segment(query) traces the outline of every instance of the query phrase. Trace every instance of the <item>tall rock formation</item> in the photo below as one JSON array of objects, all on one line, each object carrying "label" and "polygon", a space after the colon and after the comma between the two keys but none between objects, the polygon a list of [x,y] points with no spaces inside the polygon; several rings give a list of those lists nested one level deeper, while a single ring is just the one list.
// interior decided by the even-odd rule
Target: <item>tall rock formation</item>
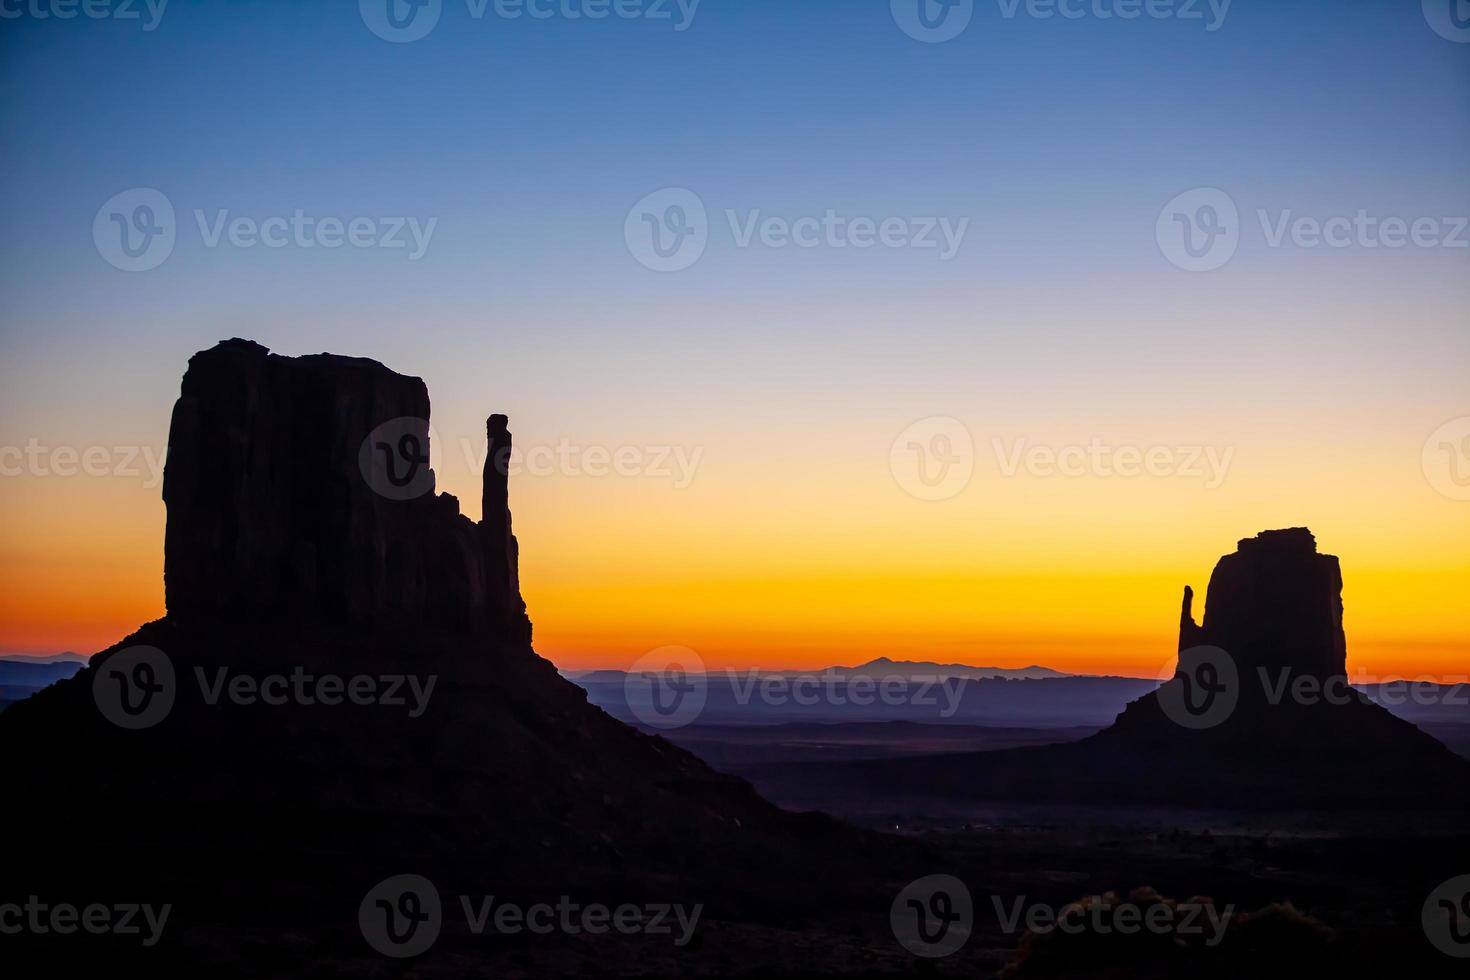
[{"label": "tall rock formation", "polygon": [[323,355],[291,358],[274,355],[256,343],[228,340],[191,358],[172,417],[164,487],[168,516],[165,544],[165,595],[170,616],[225,618],[282,617],[342,625],[436,623],[505,630],[529,642],[529,623],[517,584],[515,539],[510,529],[505,463],[511,442],[504,415],[491,416],[481,525],[460,515],[456,497],[437,493],[430,460],[429,399],[423,380],[398,374],[373,360]]},{"label": "tall rock formation", "polygon": [[507,416],[496,414],[487,419],[487,451],[482,480],[482,516],[480,528],[484,544],[488,589],[496,619],[518,630],[524,629],[523,638],[528,644],[531,640],[530,625],[520,593],[518,572],[519,550],[512,528],[508,489],[508,475],[513,443]]},{"label": "tall rock formation", "polygon": [[[1296,730],[1310,718],[1333,727],[1349,716],[1323,708],[1346,709],[1356,722],[1332,733],[1352,744],[1364,737],[1375,737],[1383,717],[1412,731],[1353,691],[1348,681],[1342,594],[1343,582],[1338,557],[1318,553],[1315,536],[1305,528],[1266,531],[1238,542],[1236,551],[1219,559],[1209,581],[1203,624],[1195,622],[1192,588],[1184,587],[1175,677],[1159,691],[1131,704],[1119,718],[1115,730],[1139,741],[1175,742],[1182,725],[1197,740],[1219,747],[1254,745],[1279,737],[1282,751],[1288,753],[1311,738]],[[1110,730],[1098,736],[1106,742]]]},{"label": "tall rock formation", "polygon": [[1342,579],[1338,557],[1318,553],[1315,538],[1306,527],[1265,532],[1239,542],[1235,553],[1220,558],[1209,582],[1204,625],[1195,627],[1191,610],[1192,590],[1186,587],[1180,649],[1207,644],[1227,650],[1243,673],[1294,671],[1323,680],[1346,675],[1346,640],[1343,626]]}]

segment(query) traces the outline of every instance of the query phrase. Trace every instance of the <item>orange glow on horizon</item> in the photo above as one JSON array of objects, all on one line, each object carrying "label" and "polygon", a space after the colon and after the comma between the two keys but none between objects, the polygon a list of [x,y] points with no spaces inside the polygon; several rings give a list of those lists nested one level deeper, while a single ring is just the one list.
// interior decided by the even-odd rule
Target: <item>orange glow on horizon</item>
[{"label": "orange glow on horizon", "polygon": [[[669,644],[693,648],[710,668],[814,669],[865,662],[876,657],[1152,677],[1172,665],[1183,586],[1203,594],[1215,559],[1261,529],[1310,524],[1322,550],[1342,558],[1350,669],[1357,675],[1463,678],[1470,666],[1470,626],[1463,618],[1463,596],[1470,592],[1470,507],[1434,495],[1410,453],[1390,469],[1371,451],[1345,463],[1337,446],[1317,457],[1242,444],[1228,482],[1215,491],[1181,480],[1000,478],[983,450],[969,491],[939,504],[915,500],[897,486],[886,465],[887,444],[902,425],[878,425],[810,444],[805,458],[755,432],[726,433],[687,488],[649,479],[513,476],[511,496],[521,553],[521,577],[539,652],[566,669],[626,667],[646,651]],[[141,480],[16,478],[4,481],[6,507],[0,513],[0,651],[7,653],[96,652],[163,614],[162,547],[165,512],[157,490]],[[479,499],[477,462],[446,453],[440,486],[468,503]]]}]

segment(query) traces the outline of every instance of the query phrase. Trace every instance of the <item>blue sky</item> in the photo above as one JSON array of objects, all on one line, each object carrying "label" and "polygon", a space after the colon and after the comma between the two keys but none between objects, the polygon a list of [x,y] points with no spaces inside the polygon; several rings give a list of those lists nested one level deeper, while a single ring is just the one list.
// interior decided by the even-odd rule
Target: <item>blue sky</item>
[{"label": "blue sky", "polygon": [[[595,343],[614,306],[646,311],[655,330],[662,308],[822,299],[832,331],[862,327],[854,312],[891,297],[1014,298],[1064,285],[1107,302],[1126,285],[1177,286],[1148,232],[1162,202],[1191,186],[1220,186],[1251,206],[1312,212],[1465,213],[1470,203],[1463,167],[1470,145],[1470,117],[1463,110],[1470,50],[1437,37],[1413,2],[1234,2],[1218,31],[1199,21],[1005,18],[998,2],[979,3],[970,29],[948,44],[919,44],[897,30],[885,0],[705,0],[683,33],[667,21],[473,20],[463,0],[448,0],[436,30],[415,44],[387,44],[366,29],[354,3],[174,2],[151,33],[132,22],[22,19],[5,23],[6,207],[6,338],[29,354],[71,337],[168,349],[185,323],[218,331],[307,313],[326,340],[394,331],[389,314],[414,309],[420,322],[443,317],[447,340],[477,341],[467,317],[547,318]],[[973,222],[962,256],[943,266],[919,255],[763,252],[711,255],[686,276],[650,276],[629,261],[619,233],[631,202],[665,185],[694,188],[716,213],[728,208],[776,214],[967,215]],[[190,233],[158,275],[125,276],[98,262],[88,234],[93,212],[110,195],[135,185],[160,188],[186,217],[195,208],[263,217],[299,208],[322,215],[416,215],[440,219],[426,260],[411,267],[396,254],[206,251]]]},{"label": "blue sky", "polygon": [[[630,427],[705,409],[736,389],[819,390],[850,403],[879,378],[898,377],[918,409],[929,393],[1012,386],[1043,391],[1104,376],[1118,396],[1188,370],[1236,379],[1268,349],[1287,377],[1310,355],[1339,378],[1373,374],[1404,398],[1431,398],[1466,366],[1466,250],[1267,249],[1253,215],[1258,208],[1311,216],[1468,214],[1470,46],[1438,37],[1413,2],[1234,2],[1216,31],[1205,20],[1006,17],[1000,2],[978,3],[969,29],[947,44],[921,44],[901,32],[884,0],[703,0],[686,31],[665,20],[474,19],[464,0],[446,0],[435,30],[414,44],[389,44],[369,31],[355,3],[174,2],[151,32],[138,21],[22,18],[4,21],[5,211],[0,345],[15,366],[12,411],[56,417],[75,386],[137,389],[137,400],[106,413],[116,425],[156,429],[184,356],[222,336],[245,333],[287,353],[327,349],[368,354],[440,382],[449,398],[475,400],[488,385],[501,401],[576,424],[581,399],[639,401],[630,389],[662,392],[623,421]],[[970,221],[960,254],[948,263],[923,250],[736,249],[724,213],[748,215],[946,216]],[[414,217],[437,224],[421,261],[386,249],[204,248],[193,212],[211,216]],[[1245,215],[1240,253],[1218,274],[1186,274],[1162,260],[1152,229],[1163,202],[1195,186],[1224,188]],[[712,245],[697,265],[675,275],[652,273],[631,259],[621,233],[630,206],[662,187],[692,188],[710,209]],[[178,210],[178,247],[160,269],[130,275],[101,262],[89,231],[101,202],[132,187],[158,188]]]}]

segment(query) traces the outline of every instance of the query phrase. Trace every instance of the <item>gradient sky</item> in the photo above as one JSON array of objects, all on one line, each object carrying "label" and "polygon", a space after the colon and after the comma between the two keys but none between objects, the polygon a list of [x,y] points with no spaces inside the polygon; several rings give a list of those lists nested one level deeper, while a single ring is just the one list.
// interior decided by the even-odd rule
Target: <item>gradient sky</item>
[{"label": "gradient sky", "polygon": [[[471,17],[464,0],[446,0],[436,29],[415,43],[390,44],[369,31],[355,3],[172,2],[153,31],[132,20],[1,19],[0,447],[142,447],[159,454],[187,356],[228,336],[250,337],[281,353],[365,354],[429,383],[441,481],[478,518],[478,439],[489,411],[509,413],[519,446],[680,447],[700,460],[688,487],[661,476],[516,475],[510,490],[538,650],[564,667],[625,665],[655,646],[691,646],[712,666],[813,667],[885,656],[1154,675],[1171,660],[1182,585],[1205,586],[1214,559],[1259,529],[1306,524],[1344,564],[1351,667],[1366,673],[1463,676],[1470,664],[1470,504],[1440,493],[1420,454],[1440,425],[1470,416],[1470,248],[1270,247],[1256,216],[1447,218],[1470,215],[1470,46],[1437,35],[1416,0],[1235,0],[1217,31],[1196,20],[1006,17],[997,0],[978,0],[969,29],[946,44],[919,43],[897,28],[888,0],[703,0],[687,31],[656,20]],[[140,460],[137,475],[0,475],[0,652],[97,651],[162,612],[163,505]],[[737,247],[724,210],[775,215],[970,219],[966,239],[950,262],[930,250]],[[427,253],[412,262],[402,250],[205,247],[193,210],[263,219],[277,215],[438,219]],[[1084,446],[1094,438],[1113,446],[1205,446],[1234,453],[1222,484],[1177,476],[1005,475],[992,445]],[[692,189],[709,208],[711,245],[692,268],[661,274],[640,266],[624,242],[624,220],[640,197],[669,186]],[[177,247],[158,269],[128,274],[106,263],[92,240],[93,218],[111,196],[138,186],[160,190],[178,212]],[[1161,252],[1154,224],[1174,196],[1201,186],[1224,190],[1242,215],[1239,252],[1216,272],[1181,272]],[[960,420],[975,444],[974,478],[943,501],[916,500],[890,470],[890,446],[911,424],[936,415]]]}]

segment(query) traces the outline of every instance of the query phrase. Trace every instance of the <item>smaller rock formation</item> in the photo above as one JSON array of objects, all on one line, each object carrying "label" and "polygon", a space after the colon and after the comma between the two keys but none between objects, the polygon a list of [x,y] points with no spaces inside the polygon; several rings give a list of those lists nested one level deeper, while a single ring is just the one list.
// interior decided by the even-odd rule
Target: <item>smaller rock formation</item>
[{"label": "smaller rock formation", "polygon": [[1289,695],[1294,685],[1306,684],[1315,700],[1350,697],[1355,706],[1359,701],[1348,685],[1339,558],[1319,553],[1312,533],[1306,527],[1263,532],[1238,543],[1236,552],[1220,558],[1209,581],[1203,625],[1194,620],[1192,587],[1185,586],[1178,644],[1180,659],[1174,680],[1160,692],[1132,704],[1118,720],[1118,727],[1140,738],[1173,738],[1180,719],[1159,711],[1161,696],[1167,704],[1175,685],[1191,684],[1193,670],[1208,659],[1214,683],[1228,683],[1228,703],[1200,723],[1200,730],[1223,730],[1203,738],[1226,741],[1254,741],[1274,726],[1292,726],[1302,715],[1295,709],[1312,707]]},{"label": "smaller rock formation", "polygon": [[[1263,531],[1220,559],[1209,581],[1204,621],[1197,625],[1192,614],[1192,590],[1185,588],[1179,643],[1179,671],[1165,687],[1129,705],[1112,727],[1074,747],[1079,759],[1091,759],[1099,772],[1112,772],[1120,793],[1154,799],[1235,806],[1365,805],[1412,805],[1470,800],[1470,765],[1433,738],[1358,694],[1349,685],[1339,558],[1320,553],[1308,528]],[[1216,702],[1203,711],[1209,684],[1219,689]],[[1196,717],[1182,706],[1192,699]]]},{"label": "smaller rock formation", "polygon": [[883,794],[920,798],[1139,804],[1235,808],[1470,808],[1470,764],[1432,737],[1354,692],[1348,684],[1339,559],[1319,553],[1310,530],[1296,528],[1262,532],[1219,560],[1210,580],[1203,624],[1195,622],[1192,589],[1185,587],[1180,619],[1178,668],[1172,681],[1128,705],[1110,728],[1076,743],[926,759],[887,760],[824,767],[778,766],[756,776],[757,786],[777,800],[815,806],[878,786]]}]

